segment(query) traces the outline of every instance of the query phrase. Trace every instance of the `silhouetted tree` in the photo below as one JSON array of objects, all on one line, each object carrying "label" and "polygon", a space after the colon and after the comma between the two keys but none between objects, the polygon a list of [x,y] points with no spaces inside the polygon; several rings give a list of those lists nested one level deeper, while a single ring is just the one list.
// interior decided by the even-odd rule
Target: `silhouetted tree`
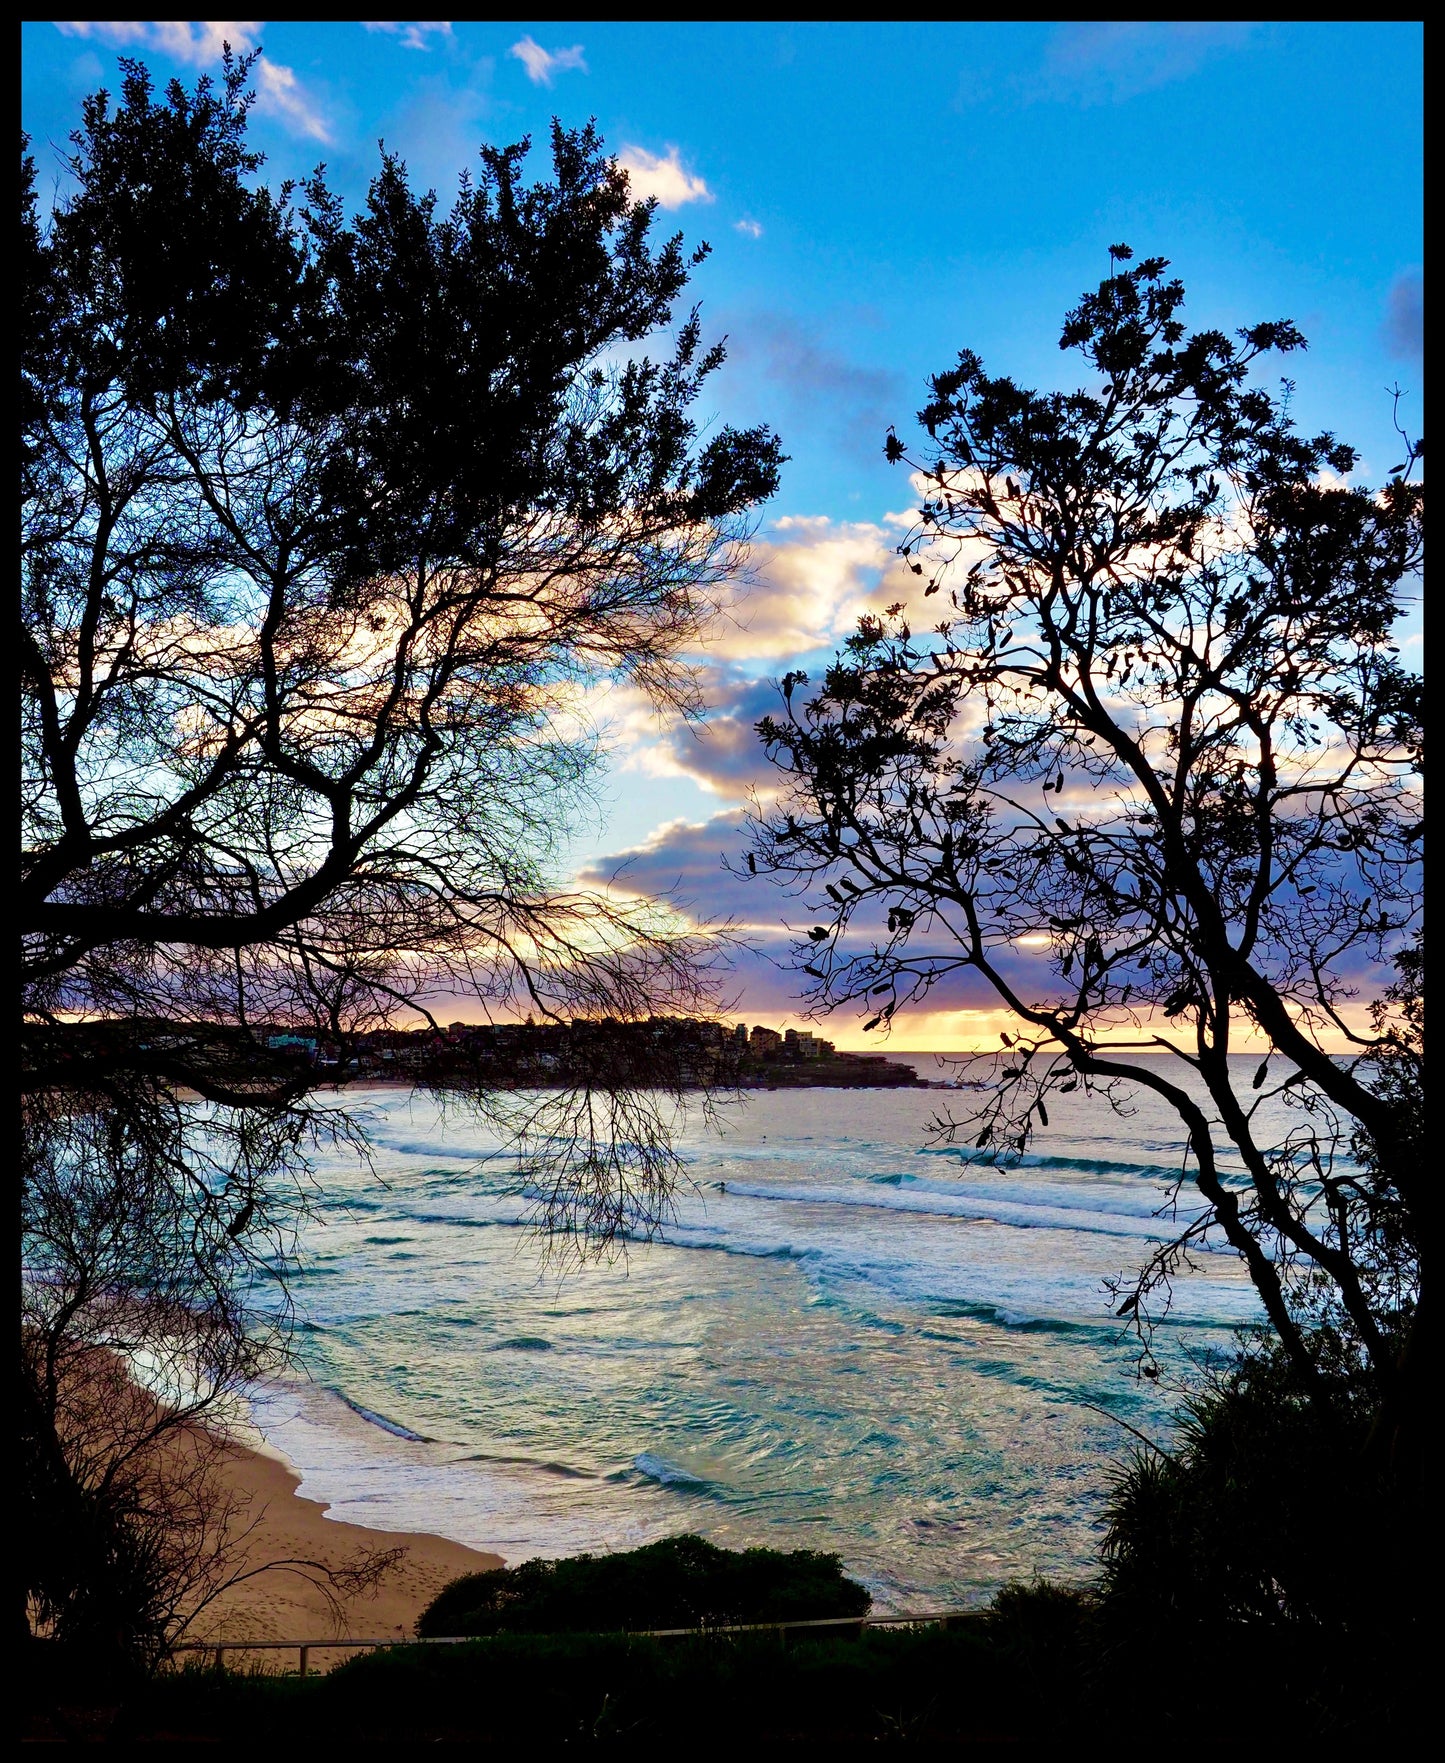
[{"label": "silhouetted tree", "polygon": [[[749,510],[775,487],[780,453],[769,431],[722,429],[700,445],[690,410],[722,347],[704,348],[695,310],[654,361],[643,341],[668,324],[700,251],[651,237],[656,203],[636,202],[593,128],[552,130],[550,177],[525,182],[526,145],[486,150],[446,214],[386,155],[354,223],[319,173],[301,188],[266,189],[246,137],[248,62],[227,57],[223,82],[155,94],[142,65],[124,61],[121,102],[90,96],[67,163],[71,192],[42,215],[22,148],[22,1070],[32,1213],[28,1374],[67,1302],[46,1245],[77,1184],[104,1210],[106,1170],[138,1157],[124,1194],[166,1238],[166,1301],[202,1311],[237,1365],[256,1315],[242,1303],[250,1270],[277,1270],[310,1136],[344,1130],[307,1061],[274,1044],[280,1028],[336,1040],[419,1010],[439,991],[556,1015],[635,1015],[707,1002],[707,945],[658,911],[558,885],[558,859],[595,758],[582,697],[596,681],[632,680],[668,709],[690,711],[696,686],[679,659],[737,570]],[[604,1230],[657,1201],[669,1169],[664,1119],[621,1083],[604,1082],[532,1131],[532,1150],[563,1147],[567,1174]],[[131,1330],[117,1346],[141,1355],[168,1326],[146,1257],[108,1261],[106,1312]],[[31,1378],[26,1411],[38,1462],[72,1463],[51,1384]],[[618,1117],[635,1154],[616,1155]]]},{"label": "silhouetted tree", "polygon": [[[1419,1387],[1419,1278],[1434,1209],[1417,1126],[1377,1064],[1409,1039],[1388,999],[1370,1027],[1342,1005],[1406,944],[1419,915],[1421,681],[1404,670],[1390,636],[1420,567],[1423,489],[1410,478],[1418,443],[1378,490],[1346,484],[1357,456],[1328,434],[1306,439],[1252,372],[1265,355],[1304,347],[1292,323],[1187,334],[1181,283],[1117,246],[1111,275],[1066,318],[1060,347],[1080,351],[1090,375],[1082,390],[1044,395],[989,375],[972,352],[936,378],[921,420],[930,441],[916,460],[890,433],[887,457],[912,465],[923,503],[900,552],[944,614],[929,632],[912,631],[902,605],[866,619],[813,691],[796,671],[782,681],[787,713],[758,725],[784,791],[754,822],[756,867],[802,892],[819,919],[797,951],[820,1011],[866,999],[874,1029],[963,970],[981,977],[1018,1023],[976,1117],[943,1123],[1002,1156],[1022,1152],[1053,1091],[1140,1085],[1172,1104],[1188,1133],[1187,1177],[1203,1204],[1118,1296],[1147,1341],[1149,1301],[1197,1243],[1222,1234],[1241,1256],[1281,1343],[1307,1385],[1324,1348],[1308,1317],[1322,1287],[1381,1400],[1410,1406]],[[1397,1254],[1388,1283],[1368,1270],[1386,1219]],[[1274,1137],[1261,1105],[1279,1099],[1294,1111],[1291,1130]],[[1344,1155],[1353,1131],[1369,1139],[1368,1170]],[[1221,1170],[1222,1147],[1243,1160],[1242,1182]],[[1245,1073],[1229,1056],[1264,1043]],[[1135,1056],[1169,1049],[1182,1066]]]},{"label": "silhouetted tree", "polygon": [[[777,445],[765,431],[722,431],[698,451],[688,409],[722,350],[702,351],[695,314],[660,365],[629,350],[668,319],[691,267],[677,238],[651,249],[652,204],[636,204],[592,131],[554,131],[552,181],[523,184],[524,147],[487,151],[445,218],[388,157],[353,228],[317,174],[301,209],[245,182],[260,161],[244,147],[246,63],[229,64],[224,93],[173,87],[157,105],[142,67],[128,63],[122,107],[91,97],[69,166],[77,187],[42,230],[27,198],[23,625],[25,846],[21,899],[27,1014],[46,1023],[76,1012],[220,1022],[304,1020],[337,1035],[446,984],[496,997],[519,989],[544,1010],[635,1003],[684,973],[665,938],[644,938],[638,971],[617,951],[647,930],[602,901],[558,894],[546,872],[593,751],[564,721],[586,681],[627,676],[675,708],[691,703],[691,677],[675,662],[736,565],[740,517],[776,483]],[[196,1074],[203,1092],[215,1088],[214,1042]]]}]

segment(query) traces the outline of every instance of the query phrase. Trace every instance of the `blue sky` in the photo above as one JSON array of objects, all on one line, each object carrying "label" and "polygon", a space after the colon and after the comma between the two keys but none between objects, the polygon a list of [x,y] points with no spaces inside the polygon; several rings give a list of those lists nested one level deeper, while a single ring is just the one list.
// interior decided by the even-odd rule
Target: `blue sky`
[{"label": "blue sky", "polygon": [[[886,425],[908,432],[928,375],[969,345],[994,369],[1040,385],[1071,378],[1056,344],[1061,313],[1107,272],[1111,241],[1170,259],[1187,286],[1193,322],[1226,327],[1288,315],[1307,333],[1311,351],[1291,364],[1300,425],[1331,428],[1359,447],[1372,478],[1398,459],[1386,386],[1407,387],[1406,420],[1420,427],[1422,208],[1422,28],[1417,24],[602,25],[518,23],[27,24],[23,29],[23,113],[45,172],[76,121],[82,93],[116,81],[116,53],[140,54],[161,78],[215,68],[221,41],[263,47],[253,134],[276,181],[327,162],[333,183],[355,201],[376,165],[379,136],[444,195],[481,143],[544,138],[553,114],[572,126],[593,116],[641,189],[659,195],[667,225],[715,247],[693,285],[709,335],[728,334],[731,354],[707,406],[715,420],[773,423],[792,457],[759,531],[752,598],[703,661],[716,712],[710,736],[656,728],[633,697],[598,704],[613,756],[601,814],[577,848],[579,866],[631,849],[654,881],[675,877],[705,903],[729,904],[715,854],[736,847],[736,809],[758,768],[748,729],[768,698],[767,680],[843,632],[888,571],[894,516],[911,506],[907,479],[881,459]],[[781,1010],[787,987],[781,980],[756,995]]]}]

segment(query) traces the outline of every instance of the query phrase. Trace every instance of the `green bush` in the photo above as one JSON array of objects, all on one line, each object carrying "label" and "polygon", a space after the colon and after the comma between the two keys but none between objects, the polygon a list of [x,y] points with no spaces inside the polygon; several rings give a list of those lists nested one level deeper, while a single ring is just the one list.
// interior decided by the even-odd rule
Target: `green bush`
[{"label": "green bush", "polygon": [[1378,1406],[1358,1377],[1327,1376],[1317,1390],[1306,1391],[1280,1351],[1260,1343],[1185,1405],[1174,1453],[1140,1452],[1118,1478],[1107,1512],[1100,1616],[1104,1658],[1191,1656],[1201,1647],[1247,1652],[1254,1667],[1234,1693],[1254,1696],[1262,1713],[1281,1698],[1293,1708],[1303,1730],[1334,1731],[1397,1725],[1408,1718],[1419,1686],[1421,1510],[1409,1477],[1400,1478],[1378,1446]]},{"label": "green bush", "polygon": [[1372,1406],[1347,1386],[1312,1398],[1300,1386],[1281,1354],[1256,1350],[1185,1405],[1175,1453],[1140,1453],[1120,1476],[1109,1504],[1104,1549],[1106,1594],[1115,1611],[1135,1610],[1145,1622],[1245,1622],[1266,1627],[1375,1628],[1413,1578],[1412,1548],[1402,1499],[1388,1467],[1370,1453]]},{"label": "green bush", "polygon": [[628,1552],[557,1560],[535,1559],[510,1568],[464,1576],[446,1586],[419,1619],[418,1634],[424,1636],[458,1635],[598,1633],[863,1616],[872,1604],[867,1590],[843,1574],[839,1556],[804,1550],[786,1552],[760,1548],[729,1552],[695,1535],[681,1535]]}]

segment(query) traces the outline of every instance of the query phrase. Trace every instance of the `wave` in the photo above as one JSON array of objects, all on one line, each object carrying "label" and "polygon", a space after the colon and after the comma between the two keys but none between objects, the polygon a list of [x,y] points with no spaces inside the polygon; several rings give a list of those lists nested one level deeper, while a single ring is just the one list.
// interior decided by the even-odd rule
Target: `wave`
[{"label": "wave", "polygon": [[552,1351],[552,1343],[543,1337],[525,1335],[508,1338],[496,1343],[487,1350],[494,1351],[510,1350],[523,1351]]},{"label": "wave", "polygon": [[495,1145],[484,1147],[444,1140],[440,1141],[391,1139],[378,1132],[375,1137],[378,1146],[388,1152],[400,1156],[438,1158],[450,1162],[461,1161],[475,1163],[493,1160],[506,1155],[505,1148]]},{"label": "wave", "polygon": [[1040,1333],[1078,1334],[1091,1336],[1112,1335],[1118,1332],[1118,1326],[1052,1318],[1014,1310],[983,1301],[949,1300],[936,1305],[933,1312],[939,1317],[964,1317],[1021,1332]]},{"label": "wave", "polygon": [[[1022,1179],[1026,1172],[984,1164],[971,1167],[969,1174],[942,1178],[905,1172],[881,1172],[864,1177],[869,1187],[891,1188],[910,1195],[930,1195],[949,1200],[981,1198],[1029,1207],[1098,1212],[1138,1218],[1157,1216],[1159,1193],[1141,1194],[1133,1182],[1099,1180],[1088,1183],[1064,1183]],[[863,1203],[888,1206],[895,1204],[882,1195],[869,1195]],[[833,1188],[820,1186],[814,1191],[821,1195],[831,1195]],[[735,1182],[736,1192],[748,1191]]]},{"label": "wave", "polygon": [[465,1455],[457,1461],[476,1463],[487,1463],[511,1467],[523,1468],[571,1480],[597,1481],[600,1477],[593,1471],[580,1469],[568,1464],[556,1461],[541,1460],[524,1456],[479,1452]]},{"label": "wave", "polygon": [[[933,1189],[909,1193],[900,1188],[889,1194],[852,1192],[837,1187],[773,1188],[750,1183],[729,1183],[728,1194],[786,1204],[822,1205],[905,1214],[928,1215],[1028,1229],[1042,1229],[1164,1241],[1176,1233],[1176,1223],[1162,1224],[1152,1213],[1124,1213],[1101,1199],[1090,1206],[1058,1197],[1050,1206],[1012,1192],[964,1191]],[[676,1241],[673,1230],[667,1231],[664,1241]],[[1181,1209],[1181,1221],[1190,1215]]]},{"label": "wave", "polygon": [[335,1395],[354,1413],[364,1420],[393,1436],[409,1442],[432,1443],[436,1441],[359,1404],[340,1390],[333,1387],[330,1392]]},{"label": "wave", "polygon": [[[1114,1174],[1173,1182],[1179,1174],[1179,1164],[1140,1163],[1122,1157],[1108,1158],[1068,1156],[1025,1152],[1000,1155],[966,1147],[946,1146],[919,1147],[917,1155],[949,1159],[966,1167],[1010,1170],[1019,1168],[1071,1170],[1091,1174]],[[1181,1141],[1177,1151],[1181,1160],[1185,1149]]]},{"label": "wave", "polygon": [[816,1260],[824,1257],[826,1250],[820,1246],[798,1247],[791,1243],[762,1240],[708,1231],[706,1226],[678,1221],[668,1226],[657,1240],[669,1247],[682,1249],[712,1251],[754,1259],[801,1260]]},{"label": "wave", "polygon": [[647,1479],[663,1486],[679,1488],[691,1492],[721,1496],[716,1483],[650,1452],[642,1452],[634,1460],[633,1469]]},{"label": "wave", "polygon": [[477,1218],[458,1213],[418,1212],[406,1213],[408,1221],[423,1224],[469,1229],[483,1229],[513,1221],[487,1217]]}]

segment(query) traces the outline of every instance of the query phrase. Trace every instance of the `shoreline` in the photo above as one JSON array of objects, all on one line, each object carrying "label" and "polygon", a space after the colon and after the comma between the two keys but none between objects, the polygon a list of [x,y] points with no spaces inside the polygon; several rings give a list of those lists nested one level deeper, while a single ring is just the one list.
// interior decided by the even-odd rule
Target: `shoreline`
[{"label": "shoreline", "polygon": [[[327,1598],[296,1571],[282,1568],[262,1572],[220,1594],[183,1638],[187,1641],[225,1642],[229,1649],[247,1640],[322,1640],[338,1634],[373,1639],[394,1634],[399,1640],[412,1637],[419,1615],[447,1582],[461,1575],[504,1566],[503,1557],[430,1533],[377,1530],[328,1517],[329,1503],[300,1495],[301,1475],[276,1453],[237,1445],[228,1450],[219,1472],[226,1486],[249,1498],[245,1560],[247,1569],[262,1568],[269,1559],[300,1558],[338,1567],[362,1552],[399,1549],[405,1552],[371,1591],[336,1598],[342,1610],[339,1628]],[[320,1654],[316,1666],[325,1671],[349,1656],[344,1648]],[[276,1669],[294,1669],[295,1660],[278,1653]],[[269,1660],[270,1653],[259,1653],[255,1661]]]}]

